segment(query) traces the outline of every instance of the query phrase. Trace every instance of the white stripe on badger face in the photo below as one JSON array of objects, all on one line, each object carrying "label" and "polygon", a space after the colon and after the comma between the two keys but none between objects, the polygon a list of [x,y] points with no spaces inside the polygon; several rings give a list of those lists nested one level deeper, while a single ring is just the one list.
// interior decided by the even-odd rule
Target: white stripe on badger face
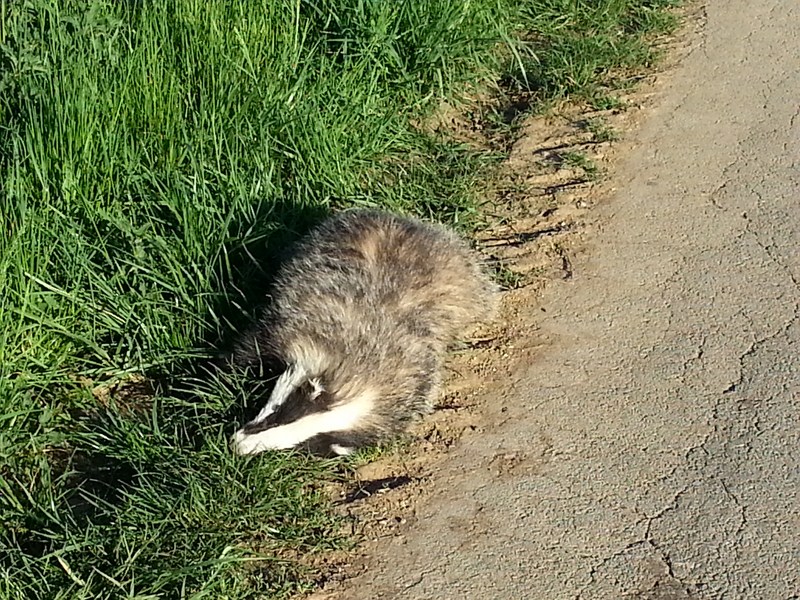
[{"label": "white stripe on badger face", "polygon": [[242,429],[234,434],[233,449],[239,455],[255,454],[272,449],[289,449],[297,446],[319,434],[352,430],[371,412],[374,405],[375,394],[368,392],[351,401],[323,412],[309,415],[289,424],[276,427],[254,434],[245,434]]},{"label": "white stripe on badger face", "polygon": [[278,378],[268,401],[255,418],[251,422],[256,423],[261,422],[275,412],[279,407],[283,405],[292,392],[306,380],[308,375],[306,371],[300,365],[294,364],[288,367]]}]

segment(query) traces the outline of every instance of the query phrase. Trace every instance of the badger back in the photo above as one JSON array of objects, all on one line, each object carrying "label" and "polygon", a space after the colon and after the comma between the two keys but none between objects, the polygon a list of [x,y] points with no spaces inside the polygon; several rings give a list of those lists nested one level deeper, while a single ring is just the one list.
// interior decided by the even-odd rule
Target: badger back
[{"label": "badger back", "polygon": [[326,221],[303,241],[279,274],[276,284],[275,303],[276,317],[299,323],[308,313],[324,320],[326,315],[339,325],[350,316],[378,309],[383,318],[388,318],[418,334],[448,341],[459,330],[489,316],[494,308],[496,288],[484,272],[478,256],[456,235],[444,227],[374,210],[352,210],[343,212]]}]

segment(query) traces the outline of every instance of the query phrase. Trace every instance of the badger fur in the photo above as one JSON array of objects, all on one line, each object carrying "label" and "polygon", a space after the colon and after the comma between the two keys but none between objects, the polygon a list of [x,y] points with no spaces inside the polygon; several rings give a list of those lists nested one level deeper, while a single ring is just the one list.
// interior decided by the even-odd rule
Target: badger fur
[{"label": "badger fur", "polygon": [[296,246],[291,258],[281,267],[274,282],[271,301],[258,325],[242,338],[232,354],[236,365],[262,372],[265,364],[280,364],[279,374],[268,401],[255,418],[234,434],[232,445],[237,454],[253,454],[272,449],[304,448],[328,454],[348,454],[356,448],[386,440],[405,430],[412,418],[430,411],[438,394],[445,351],[460,332],[492,316],[497,290],[466,243],[444,227],[376,210],[348,210],[325,221]]}]

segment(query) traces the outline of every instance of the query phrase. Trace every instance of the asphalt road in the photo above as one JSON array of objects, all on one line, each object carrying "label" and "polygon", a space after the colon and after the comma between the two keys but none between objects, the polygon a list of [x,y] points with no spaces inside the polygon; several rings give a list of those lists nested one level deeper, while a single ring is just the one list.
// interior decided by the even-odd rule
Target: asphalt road
[{"label": "asphalt road", "polygon": [[[795,0],[730,0],[709,2],[706,26],[694,49],[672,75],[652,114],[635,135],[636,146],[617,171],[617,192],[601,211],[602,223],[572,280],[551,285],[543,298],[542,330],[554,341],[551,348],[519,368],[495,401],[506,404],[511,418],[496,429],[464,440],[448,457],[430,498],[420,506],[410,533],[381,545],[369,570],[351,582],[341,598],[417,600],[464,599],[735,599],[786,600],[800,597],[800,181],[800,3]],[[502,473],[479,467],[498,454],[527,457],[528,463]]]}]

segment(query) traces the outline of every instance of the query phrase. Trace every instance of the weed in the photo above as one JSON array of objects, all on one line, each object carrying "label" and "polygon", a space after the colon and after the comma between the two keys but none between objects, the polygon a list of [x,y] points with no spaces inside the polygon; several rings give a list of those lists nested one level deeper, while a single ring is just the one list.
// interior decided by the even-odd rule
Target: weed
[{"label": "weed", "polygon": [[566,152],[561,155],[561,159],[565,165],[582,170],[586,178],[590,180],[596,179],[599,174],[599,167],[585,154],[581,152],[572,151],[570,152]]},{"label": "weed", "polygon": [[594,118],[592,119],[588,119],[584,124],[585,129],[592,134],[592,140],[595,142],[600,143],[616,141],[618,137],[617,133],[606,121],[601,118]]},{"label": "weed", "polygon": [[607,110],[617,110],[623,108],[625,104],[623,100],[619,96],[615,95],[604,94],[591,94],[588,99],[589,104],[593,109],[606,111]]},{"label": "weed", "polygon": [[493,273],[495,282],[504,290],[511,290],[516,289],[522,286],[524,279],[523,274],[512,270],[503,264],[498,264],[494,269]]}]

